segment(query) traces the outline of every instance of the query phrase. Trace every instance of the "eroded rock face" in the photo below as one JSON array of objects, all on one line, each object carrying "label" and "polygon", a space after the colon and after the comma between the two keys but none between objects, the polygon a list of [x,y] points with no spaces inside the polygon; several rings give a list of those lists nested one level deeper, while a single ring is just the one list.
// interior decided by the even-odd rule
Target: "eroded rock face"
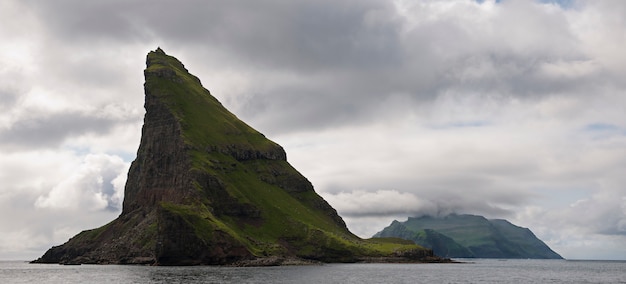
[{"label": "eroded rock face", "polygon": [[119,217],[103,227],[81,232],[66,243],[52,248],[34,262],[47,263],[150,264],[158,265],[251,264],[292,262],[296,259],[331,262],[352,262],[369,257],[414,260],[431,255],[420,247],[404,243],[390,245],[370,244],[349,232],[344,222],[334,209],[314,191],[312,184],[288,163],[284,149],[244,123],[222,106],[178,60],[158,49],[148,54],[145,75],[145,116],[139,148],[128,174],[122,212]]},{"label": "eroded rock face", "polygon": [[122,216],[138,209],[145,210],[154,206],[163,201],[178,203],[194,194],[191,190],[191,177],[189,170],[191,163],[186,152],[186,146],[181,136],[181,128],[180,123],[163,103],[154,96],[150,94],[150,90],[146,90],[145,103],[146,111],[140,146],[136,158],[132,163],[129,172],[125,192]]}]

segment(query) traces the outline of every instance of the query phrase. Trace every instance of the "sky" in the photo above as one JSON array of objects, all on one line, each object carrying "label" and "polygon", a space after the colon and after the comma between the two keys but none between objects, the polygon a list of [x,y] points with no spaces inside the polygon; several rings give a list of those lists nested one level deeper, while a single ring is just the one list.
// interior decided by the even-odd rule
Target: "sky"
[{"label": "sky", "polygon": [[339,212],[352,232],[368,238],[395,220],[404,221],[408,216],[459,214],[474,214],[503,219],[530,229],[556,252],[569,259],[626,259],[626,51],[626,1],[430,0],[175,1],[147,0],[82,1],[6,0],[0,4],[0,259],[29,260],[39,257],[51,246],[62,244],[78,232],[103,225],[120,215],[127,172],[138,148],[144,112],[143,75],[146,54],[158,47],[181,60],[212,94],[241,119],[285,148],[289,162],[312,182],[317,192]]}]

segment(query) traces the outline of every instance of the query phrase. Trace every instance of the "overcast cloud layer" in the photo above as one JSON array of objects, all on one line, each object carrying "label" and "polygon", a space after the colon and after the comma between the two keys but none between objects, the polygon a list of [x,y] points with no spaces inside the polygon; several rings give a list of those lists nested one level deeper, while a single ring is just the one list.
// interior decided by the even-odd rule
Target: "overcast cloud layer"
[{"label": "overcast cloud layer", "polygon": [[500,218],[528,228],[564,257],[582,259],[626,259],[626,60],[626,1],[468,1],[316,1],[59,1],[0,1],[0,217],[0,259],[33,259],[82,230],[100,226],[119,216],[127,171],[138,147],[143,116],[143,72],[147,52],[159,46],[182,61],[224,105],[252,126],[286,148],[290,162],[314,183],[316,190],[336,208],[354,233],[367,238],[394,221],[425,214],[471,213]]}]

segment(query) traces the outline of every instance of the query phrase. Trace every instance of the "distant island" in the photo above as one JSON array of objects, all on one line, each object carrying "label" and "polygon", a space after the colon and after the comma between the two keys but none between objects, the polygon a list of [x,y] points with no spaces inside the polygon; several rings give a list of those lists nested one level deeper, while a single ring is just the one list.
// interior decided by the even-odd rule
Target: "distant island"
[{"label": "distant island", "polygon": [[131,164],[124,192],[123,210],[118,218],[99,228],[83,231],[64,244],[52,248],[33,263],[94,264],[207,265],[278,265],[317,262],[443,262],[447,260],[434,256],[432,251],[400,238],[362,239],[351,233],[335,209],[314,191],[312,184],[287,162],[287,157],[283,148],[249,126],[230,112],[176,59],[159,48],[147,55],[144,90],[146,111],[141,139],[136,159]]},{"label": "distant island", "polygon": [[374,237],[397,237],[413,241],[417,244],[433,249],[436,255],[453,258],[513,258],[518,259],[522,258],[537,259],[562,259],[562,257],[551,249],[542,241],[535,236],[529,229],[516,226],[505,220],[499,219],[489,220],[482,216],[453,214],[443,217],[426,216],[411,218],[404,222],[393,221],[390,225],[374,235]]}]

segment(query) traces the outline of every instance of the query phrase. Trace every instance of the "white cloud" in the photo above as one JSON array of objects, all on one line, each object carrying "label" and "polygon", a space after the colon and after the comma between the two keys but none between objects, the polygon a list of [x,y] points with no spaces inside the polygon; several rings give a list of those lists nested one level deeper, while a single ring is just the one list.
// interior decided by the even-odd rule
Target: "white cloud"
[{"label": "white cloud", "polygon": [[88,154],[74,173],[52,188],[50,192],[37,198],[35,206],[39,208],[62,209],[77,211],[92,211],[105,210],[120,211],[122,203],[124,186],[128,169],[128,166],[120,157],[101,154],[100,155]]},{"label": "white cloud", "polygon": [[416,208],[423,208],[427,206],[426,202],[419,199],[411,193],[400,192],[393,190],[379,190],[374,192],[358,191],[346,192],[342,192],[335,194],[326,194],[325,198],[331,205],[339,210],[344,214],[349,216],[370,215],[385,215],[412,214]]},{"label": "white cloud", "polygon": [[[103,154],[91,154],[81,155],[73,151],[63,150],[41,150],[36,150],[5,153],[0,157],[0,179],[2,183],[0,190],[0,215],[10,217],[0,219],[0,259],[26,260],[36,258],[53,245],[58,245],[82,230],[89,229],[105,224],[117,216],[121,210],[115,208],[123,197],[123,188],[128,166],[120,157]],[[109,209],[104,206],[103,199],[108,203]],[[39,202],[41,206],[35,206]]]}]

